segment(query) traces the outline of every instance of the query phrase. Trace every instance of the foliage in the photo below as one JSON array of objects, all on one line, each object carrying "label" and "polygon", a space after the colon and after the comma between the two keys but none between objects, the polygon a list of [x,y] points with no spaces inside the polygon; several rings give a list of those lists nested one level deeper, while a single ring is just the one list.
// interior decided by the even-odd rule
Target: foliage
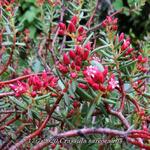
[{"label": "foliage", "polygon": [[[127,7],[123,1],[115,0],[112,4],[104,1],[95,0],[91,1],[83,0],[18,0],[5,0],[0,3],[0,58],[1,62],[0,69],[0,149],[8,149],[12,150],[19,149],[32,149],[36,150],[43,149],[96,149],[132,149],[139,148],[150,149],[150,131],[149,127],[150,119],[149,103],[150,95],[149,63],[150,35],[148,31],[149,21],[145,20],[143,36],[139,37],[131,28],[127,26],[129,32],[125,33],[121,31],[128,21],[124,22],[120,19],[120,14],[131,17],[131,19],[136,25],[143,26],[137,18],[141,15],[141,10],[150,3],[145,0],[127,0]],[[115,144],[105,142],[111,142],[116,139],[121,140],[121,142],[116,141]],[[107,15],[112,10],[116,10],[105,18],[103,14]],[[96,142],[90,142],[93,140],[99,140]],[[82,140],[83,143],[77,144]],[[119,20],[115,17],[118,16]]]}]

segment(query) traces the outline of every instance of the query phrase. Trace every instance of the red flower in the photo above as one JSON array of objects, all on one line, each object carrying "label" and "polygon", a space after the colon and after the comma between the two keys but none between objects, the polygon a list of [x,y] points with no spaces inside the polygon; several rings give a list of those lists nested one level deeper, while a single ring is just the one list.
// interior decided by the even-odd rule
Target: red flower
[{"label": "red flower", "polygon": [[85,79],[90,85],[93,89],[98,90],[100,89],[100,83],[104,83],[104,79],[105,79],[103,72],[100,72],[98,68],[95,66],[88,66],[83,72],[84,77],[85,75]]},{"label": "red flower", "polygon": [[119,87],[118,82],[119,84],[119,82],[115,80],[115,77],[113,73],[110,77],[109,81],[108,82],[107,90],[110,91],[114,90],[116,87]]}]

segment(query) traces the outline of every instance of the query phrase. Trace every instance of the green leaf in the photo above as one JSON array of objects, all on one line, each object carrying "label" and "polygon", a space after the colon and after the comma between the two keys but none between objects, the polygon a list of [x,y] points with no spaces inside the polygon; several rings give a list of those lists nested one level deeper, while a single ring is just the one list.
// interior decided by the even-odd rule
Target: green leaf
[{"label": "green leaf", "polygon": [[14,97],[10,96],[9,97],[11,100],[13,102],[18,106],[24,109],[28,108],[27,107],[27,105],[25,103],[18,100]]},{"label": "green leaf", "polygon": [[121,9],[123,7],[123,3],[122,0],[116,0],[113,2],[113,6],[114,6],[116,10]]},{"label": "green leaf", "polygon": [[87,115],[87,120],[89,120],[96,107],[96,103],[93,103],[90,108]]},{"label": "green leaf", "polygon": [[35,101],[43,100],[44,99],[50,97],[50,93],[48,93],[48,94],[40,96],[35,98]]},{"label": "green leaf", "polygon": [[36,14],[34,11],[28,11],[26,12],[24,17],[26,18],[29,23],[33,22],[34,18],[35,20]]},{"label": "green leaf", "polygon": [[70,99],[67,93],[65,93],[64,96],[65,103],[68,107],[70,104]]},{"label": "green leaf", "polygon": [[78,95],[79,93],[79,95],[82,99],[84,101],[88,101],[93,99],[93,97],[87,93],[84,89],[80,88],[77,88],[76,91]]}]

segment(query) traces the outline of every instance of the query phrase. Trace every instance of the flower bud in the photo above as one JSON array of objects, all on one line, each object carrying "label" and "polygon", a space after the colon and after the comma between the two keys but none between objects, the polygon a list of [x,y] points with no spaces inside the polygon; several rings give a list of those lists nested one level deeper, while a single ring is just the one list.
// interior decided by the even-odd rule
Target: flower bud
[{"label": "flower bud", "polygon": [[76,31],[76,27],[75,26],[71,21],[68,26],[67,30],[71,33]]},{"label": "flower bud", "polygon": [[63,55],[63,61],[65,65],[66,65],[70,64],[70,60],[66,53]]},{"label": "flower bud", "polygon": [[74,59],[76,55],[74,51],[72,50],[70,50],[69,53],[70,58],[73,59]]}]

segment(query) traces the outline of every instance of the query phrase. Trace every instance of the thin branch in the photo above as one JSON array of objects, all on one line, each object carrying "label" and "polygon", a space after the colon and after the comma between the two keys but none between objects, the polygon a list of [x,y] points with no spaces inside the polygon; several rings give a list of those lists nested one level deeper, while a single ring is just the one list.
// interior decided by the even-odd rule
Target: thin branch
[{"label": "thin branch", "polygon": [[[36,73],[32,74],[21,76],[17,78],[5,81],[1,81],[0,84],[1,85],[3,86],[4,85],[16,82],[17,81],[23,80],[35,75],[41,76],[43,74],[41,73],[37,73],[35,74]],[[46,73],[49,75],[53,74],[49,72],[50,73]]]},{"label": "thin branch", "polygon": [[16,94],[13,92],[6,92],[4,93],[0,93],[0,98],[7,96],[12,96]]},{"label": "thin branch", "polygon": [[47,140],[45,140],[39,143],[31,149],[34,150],[40,150],[47,146],[51,143],[51,140],[56,138],[58,139],[66,137],[74,137],[83,135],[94,134],[105,134],[110,135],[119,136],[123,138],[124,138],[128,135],[128,131],[121,131],[115,130],[108,128],[85,128],[77,130],[72,130],[62,133],[58,134],[55,136]]},{"label": "thin branch", "polygon": [[[102,24],[102,22],[100,23],[94,27],[90,28],[87,32],[88,33],[96,30],[100,28]],[[123,11],[124,9],[125,8],[121,8],[121,9],[112,14],[111,16],[114,16],[119,13]]]},{"label": "thin branch", "polygon": [[25,137],[20,141],[11,147],[10,146],[10,150],[16,150],[25,143],[32,139],[33,138],[39,135],[46,126],[54,111],[58,105],[62,98],[64,94],[62,93],[58,98],[53,106],[49,112],[48,116],[46,118],[39,128],[39,129]]}]

